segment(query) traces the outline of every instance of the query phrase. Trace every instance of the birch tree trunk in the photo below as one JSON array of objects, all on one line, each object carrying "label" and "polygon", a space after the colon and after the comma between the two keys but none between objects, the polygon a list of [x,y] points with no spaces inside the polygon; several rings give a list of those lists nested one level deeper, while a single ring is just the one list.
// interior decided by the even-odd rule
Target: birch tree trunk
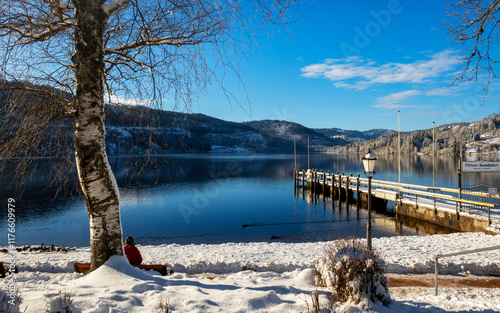
[{"label": "birch tree trunk", "polygon": [[76,24],[75,39],[76,43],[72,61],[75,67],[76,91],[76,119],[74,137],[75,154],[79,180],[86,202],[89,216],[90,230],[91,270],[96,269],[105,262],[113,255],[123,255],[122,238],[119,203],[119,193],[117,184],[109,164],[105,148],[104,101],[104,88],[103,81],[105,68],[103,39],[108,16],[103,10],[103,0],[74,0]]}]

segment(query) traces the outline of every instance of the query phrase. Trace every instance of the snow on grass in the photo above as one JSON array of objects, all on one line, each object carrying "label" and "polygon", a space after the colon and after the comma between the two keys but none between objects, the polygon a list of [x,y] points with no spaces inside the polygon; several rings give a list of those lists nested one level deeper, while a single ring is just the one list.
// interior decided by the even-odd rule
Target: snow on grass
[{"label": "snow on grass", "polygon": [[[256,243],[230,243],[215,245],[178,245],[138,246],[146,264],[166,264],[177,271],[173,275],[161,276],[155,272],[147,272],[131,267],[123,257],[113,257],[106,264],[87,276],[73,272],[73,262],[89,262],[89,248],[79,248],[67,253],[43,253],[13,252],[20,272],[14,276],[23,298],[22,307],[27,305],[27,312],[42,312],[48,300],[58,296],[60,291],[71,295],[76,312],[150,312],[162,296],[168,299],[175,312],[306,312],[306,303],[312,291],[318,290],[323,305],[327,300],[326,289],[314,287],[315,263],[323,253],[325,242],[301,243],[260,242]],[[449,235],[395,237],[374,239],[373,246],[382,252],[389,273],[432,273],[434,269],[434,255],[500,245],[500,236],[491,236],[480,233],[458,233]],[[471,310],[486,312],[500,312],[500,289],[462,289],[440,288],[440,295],[436,297],[432,288],[390,288],[392,302],[387,308],[377,304],[371,308],[376,312],[464,312]],[[500,274],[500,250],[440,259],[440,274]],[[194,277],[194,273],[217,273],[222,275]],[[9,262],[11,255],[1,255],[0,261]],[[7,290],[7,280],[2,280],[1,290]],[[352,312],[361,311],[355,307],[348,307]]]}]

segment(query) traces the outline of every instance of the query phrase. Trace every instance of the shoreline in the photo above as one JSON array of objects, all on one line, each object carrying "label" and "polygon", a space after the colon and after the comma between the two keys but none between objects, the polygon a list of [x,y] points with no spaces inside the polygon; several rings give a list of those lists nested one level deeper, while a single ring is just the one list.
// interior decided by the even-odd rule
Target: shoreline
[{"label": "shoreline", "polygon": [[[178,272],[189,274],[209,273],[218,274],[230,274],[240,272],[245,268],[261,272],[269,271],[280,273],[311,268],[323,253],[325,245],[333,241],[299,243],[265,242],[210,244],[182,244],[137,245],[143,257],[143,264],[164,264]],[[453,252],[496,246],[500,246],[500,236],[481,233],[454,233],[445,235],[387,237],[373,238],[373,247],[383,253],[387,266],[387,273],[400,274],[406,273],[423,274],[434,272],[434,256],[438,254],[455,253]],[[63,273],[73,272],[73,262],[84,263],[90,261],[90,247],[80,247],[68,252],[19,252],[2,254],[0,261],[14,255],[21,271],[58,272]],[[500,263],[497,256],[497,251],[440,259],[440,274],[466,272],[477,275],[495,272],[500,273]],[[477,261],[478,255],[492,256]]]}]

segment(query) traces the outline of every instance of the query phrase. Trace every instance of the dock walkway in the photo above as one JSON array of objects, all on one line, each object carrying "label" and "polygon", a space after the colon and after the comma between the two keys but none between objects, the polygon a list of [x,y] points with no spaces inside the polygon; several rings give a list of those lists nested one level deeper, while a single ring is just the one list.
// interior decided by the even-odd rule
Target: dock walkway
[{"label": "dock walkway", "polygon": [[[473,193],[457,189],[442,187],[431,187],[372,179],[371,193],[373,205],[387,204],[388,200],[396,203],[396,213],[424,220],[462,231],[482,231],[493,223],[500,223],[500,196],[483,193]],[[313,169],[299,171],[294,169],[294,186],[298,188],[307,189],[316,194],[330,195],[348,202],[353,201],[360,203],[367,202],[368,190],[368,179],[363,177],[343,174],[320,171]]]}]

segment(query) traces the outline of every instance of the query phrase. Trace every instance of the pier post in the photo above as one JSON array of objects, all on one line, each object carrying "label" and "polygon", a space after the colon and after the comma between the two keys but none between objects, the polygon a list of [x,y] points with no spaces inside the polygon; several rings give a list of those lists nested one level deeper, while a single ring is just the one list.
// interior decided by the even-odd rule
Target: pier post
[{"label": "pier post", "polygon": [[[329,185],[328,184],[327,182],[328,187],[327,185],[328,188],[329,189],[327,189],[330,196],[331,196],[331,190]],[[328,170],[327,175],[330,176],[330,170]]]},{"label": "pier post", "polygon": [[338,187],[337,191],[338,190],[337,192],[340,200],[341,198],[341,192],[342,180],[341,176],[339,172],[337,172],[338,178]]},{"label": "pier post", "polygon": [[323,173],[323,194],[325,197],[325,192],[326,188],[325,190],[326,184],[326,175],[327,174]]},{"label": "pier post", "polygon": [[305,170],[303,168],[302,173],[302,188],[304,189],[305,176],[306,174]]},{"label": "pier post", "polygon": [[335,175],[336,174],[332,173],[332,180],[331,193],[332,201],[334,200],[335,196]]},{"label": "pier post", "polygon": [[305,192],[305,184],[306,176],[306,172],[303,168],[302,175],[302,194],[304,200]]},{"label": "pier post", "polygon": [[360,174],[357,174],[356,192],[356,201],[359,205],[360,201],[360,194],[359,190],[360,184]]},{"label": "pier post", "polygon": [[319,177],[318,173],[319,173],[317,169],[315,172],[315,193],[317,193],[317,188]]},{"label": "pier post", "polygon": [[315,179],[316,171],[314,168],[311,172],[311,190],[314,195],[315,185],[314,187],[315,183]]},{"label": "pier post", "polygon": [[309,187],[308,189],[312,191],[313,189],[314,173],[314,169],[311,169],[309,181],[308,180]]},{"label": "pier post", "polygon": [[[342,188],[339,189],[341,197],[342,199],[343,191],[342,193]],[[346,175],[343,173],[342,173],[341,180],[340,180],[342,184],[343,177]],[[345,190],[347,190],[347,187],[344,187]],[[344,192],[344,196],[345,198],[345,194]]]},{"label": "pier post", "polygon": [[347,192],[346,190],[347,203],[350,203],[352,199],[352,193],[350,189],[351,184],[353,176],[351,172],[347,178]]}]

